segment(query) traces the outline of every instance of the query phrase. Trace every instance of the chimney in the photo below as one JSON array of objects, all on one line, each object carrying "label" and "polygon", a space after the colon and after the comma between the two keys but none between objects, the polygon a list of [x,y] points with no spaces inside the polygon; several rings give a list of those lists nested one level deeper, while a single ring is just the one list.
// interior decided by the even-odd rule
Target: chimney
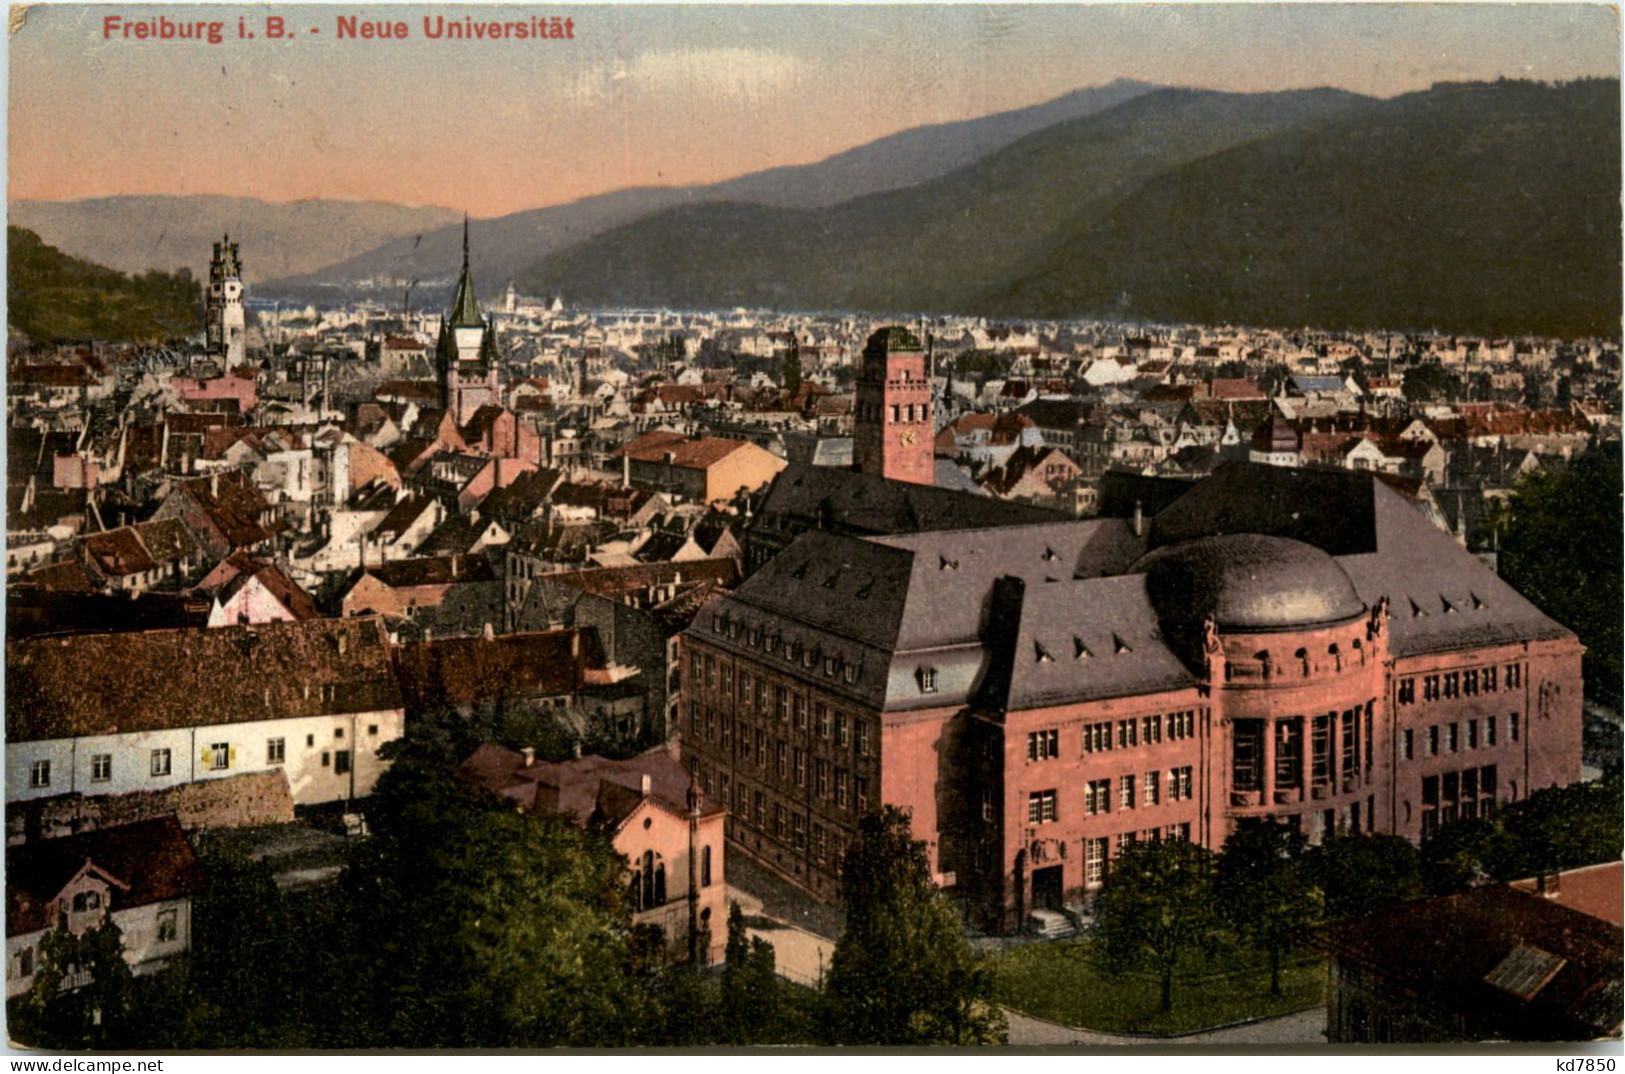
[{"label": "chimney", "polygon": [[527,746],[522,748],[521,752],[524,766],[529,767],[535,763],[535,747]]},{"label": "chimney", "polygon": [[1133,534],[1137,537],[1143,536],[1143,510],[1141,501],[1135,500],[1132,519],[1132,528]]},{"label": "chimney", "polygon": [[629,454],[623,452],[623,486],[630,489],[630,458]]},{"label": "chimney", "polygon": [[210,492],[211,498],[218,498],[219,476],[218,470],[210,475]]},{"label": "chimney", "polygon": [[640,784],[641,794],[645,797],[651,796],[652,788],[652,780],[650,774],[643,774],[641,777],[641,786]]}]

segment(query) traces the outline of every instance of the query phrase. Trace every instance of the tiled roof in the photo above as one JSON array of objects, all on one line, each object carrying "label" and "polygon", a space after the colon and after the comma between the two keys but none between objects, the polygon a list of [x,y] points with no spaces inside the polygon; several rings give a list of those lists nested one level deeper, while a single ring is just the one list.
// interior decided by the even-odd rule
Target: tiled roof
[{"label": "tiled roof", "polygon": [[110,909],[114,912],[203,893],[207,880],[175,816],[169,816],[6,848],[7,937],[25,935],[50,926],[49,903],[89,864],[117,880],[110,895]]},{"label": "tiled roof", "polygon": [[498,579],[495,567],[483,552],[471,555],[463,555],[409,558],[387,562],[381,565],[370,565],[356,572],[354,579],[358,581],[362,573],[370,575],[390,588],[403,588],[464,582],[488,582]]},{"label": "tiled roof", "polygon": [[[492,744],[484,744],[459,766],[458,773],[499,795],[509,798],[528,809],[544,809],[566,815],[576,824],[584,826],[597,815],[615,827],[643,801],[642,780],[647,776],[655,805],[685,817],[692,778],[672,754],[662,749],[619,761],[592,754],[567,762],[538,761],[526,767],[521,753]],[[701,794],[701,815],[715,815],[726,807]]]},{"label": "tiled roof", "polygon": [[[259,720],[400,708],[400,693],[389,663],[386,640],[380,621],[371,617],[340,620],[325,619],[209,629],[67,636],[7,642],[5,731],[11,741],[35,741],[87,735],[134,732]],[[324,700],[322,687],[333,687],[331,700]]]},{"label": "tiled roof", "polygon": [[444,706],[503,700],[520,700],[571,694],[583,688],[585,668],[604,666],[604,654],[595,630],[588,629],[502,635],[491,639],[480,637],[447,639],[398,646],[395,653],[395,663],[406,705],[416,713]]}]

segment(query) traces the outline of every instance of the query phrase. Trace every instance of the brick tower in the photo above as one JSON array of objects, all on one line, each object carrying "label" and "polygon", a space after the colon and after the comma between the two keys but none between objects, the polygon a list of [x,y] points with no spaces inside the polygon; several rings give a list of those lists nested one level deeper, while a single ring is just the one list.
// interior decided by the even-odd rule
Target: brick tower
[{"label": "brick tower", "polygon": [[205,302],[205,326],[208,353],[221,357],[228,369],[238,367],[245,359],[246,350],[244,297],[238,244],[231,242],[228,234],[222,242],[214,243]]},{"label": "brick tower", "polygon": [[934,434],[930,383],[921,342],[906,328],[893,325],[872,333],[865,347],[855,393],[854,459],[858,470],[866,474],[927,485],[934,484]]}]

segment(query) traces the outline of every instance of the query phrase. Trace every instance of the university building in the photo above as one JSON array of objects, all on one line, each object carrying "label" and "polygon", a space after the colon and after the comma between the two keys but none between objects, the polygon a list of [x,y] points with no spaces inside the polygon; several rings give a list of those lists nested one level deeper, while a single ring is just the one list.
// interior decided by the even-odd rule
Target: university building
[{"label": "university building", "polygon": [[809,529],[698,617],[683,638],[682,757],[708,793],[729,804],[732,845],[823,898],[835,899],[838,863],[861,815],[887,802],[911,812],[915,836],[928,842],[937,879],[988,924],[1012,927],[1031,909],[1084,902],[1125,847],[1140,840],[1189,839],[1216,849],[1239,824],[1277,817],[1317,840],[1330,830],[1394,832],[1418,840],[1425,832],[1580,776],[1580,642],[1524,599],[1391,488],[1369,474],[1294,469],[1235,462],[1154,510],[1119,517],[865,536]]}]

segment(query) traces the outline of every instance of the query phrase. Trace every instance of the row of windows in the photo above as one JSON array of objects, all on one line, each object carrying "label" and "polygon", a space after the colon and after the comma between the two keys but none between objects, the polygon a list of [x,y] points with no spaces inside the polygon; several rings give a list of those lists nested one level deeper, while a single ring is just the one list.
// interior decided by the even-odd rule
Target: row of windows
[{"label": "row of windows", "polygon": [[[234,751],[230,743],[212,743],[202,749],[199,759],[208,771],[221,771],[231,768],[234,761]],[[172,749],[168,748],[153,748],[149,754],[149,775],[154,778],[167,777],[173,773]],[[91,782],[110,782],[113,777],[113,754],[98,753],[91,756]],[[32,762],[30,770],[30,789],[50,788],[52,779],[52,763],[48,758]],[[350,772],[351,754],[349,750],[337,750],[330,753],[324,750],[321,761],[322,767],[333,766],[339,775]],[[277,737],[266,740],[266,764],[279,765],[285,763],[286,751],[285,738]],[[334,728],[334,738],[341,741],[345,735],[344,727]],[[368,736],[378,735],[378,724],[368,725]],[[308,734],[306,746],[315,747],[315,734]]]},{"label": "row of windows", "polygon": [[[825,677],[832,678],[838,676],[848,684],[856,683],[859,667],[837,655],[822,654],[819,649],[805,646],[798,638],[782,645],[782,654],[788,662],[799,662],[806,671],[821,667]],[[775,631],[768,631],[758,626],[749,626],[724,614],[713,615],[713,631],[737,639],[743,638],[751,648],[759,648],[769,655],[779,651],[783,636]],[[716,690],[720,671],[723,692],[731,692],[733,670],[731,664],[720,663],[709,654],[693,653],[690,659],[690,671],[695,683],[704,682],[707,687]],[[741,684],[751,681],[749,675],[741,671]],[[828,584],[832,589],[836,575],[831,575]],[[867,595],[865,588],[856,592],[859,597]]]},{"label": "row of windows", "polygon": [[[697,738],[702,737],[708,742],[718,742],[724,751],[731,751],[737,733],[740,755],[747,756],[754,741],[759,765],[766,765],[767,730],[749,725],[743,717],[737,720],[691,702],[689,733]],[[822,703],[815,703],[814,708],[814,726],[818,737],[827,740],[833,738],[836,747],[843,750],[851,748],[857,757],[868,757],[872,751],[871,723],[863,718],[840,713],[834,713]],[[806,722],[800,697],[796,697],[794,727],[805,730]],[[785,739],[776,737],[772,740],[776,752],[782,753],[787,744]]]},{"label": "row of windows", "polygon": [[[1138,806],[1150,807],[1161,804],[1164,788],[1163,772],[1151,771],[1140,776],[1129,774],[1089,781],[1085,786],[1084,814],[1089,817],[1113,812],[1114,790],[1117,811],[1133,810]],[[1058,820],[1057,792],[1054,788],[1028,793],[1028,824],[1042,824]],[[1193,797],[1193,767],[1188,765],[1169,769],[1166,774],[1166,792],[1168,801],[1184,801]]]},{"label": "row of windows", "polygon": [[[1497,692],[1500,688],[1504,669],[1504,689],[1515,690],[1521,686],[1522,669],[1520,663],[1506,664],[1503,670],[1495,666],[1427,675],[1422,677],[1422,701],[1432,701]],[[1400,704],[1414,704],[1417,700],[1417,678],[1412,676],[1401,679],[1397,686],[1397,699]]]},{"label": "row of windows", "polygon": [[[731,772],[714,770],[703,762],[696,760],[691,762],[692,771],[707,795],[716,797],[729,807],[737,818],[765,826],[768,820],[766,790],[748,788],[744,778],[735,780]],[[851,775],[844,769],[833,769],[824,762],[819,762],[820,767],[815,767],[815,792],[819,798],[834,802],[837,808],[861,815],[868,811],[870,782],[868,777]]]},{"label": "row of windows", "polygon": [[[1425,729],[1424,746],[1426,757],[1457,753],[1462,750],[1465,737],[1465,748],[1469,750],[1497,746],[1499,725],[1497,716],[1491,715],[1486,717],[1431,725]],[[1402,760],[1414,760],[1416,749],[1416,729],[1407,728],[1402,731],[1400,748]],[[1508,739],[1513,742],[1519,741],[1520,732],[1519,713],[1508,714],[1507,729]]]},{"label": "row of windows", "polygon": [[1439,827],[1461,820],[1468,820],[1493,813],[1497,798],[1497,767],[1492,765],[1423,777],[1421,787],[1422,811],[1422,828],[1424,836],[1432,835]]},{"label": "row of windows", "polygon": [[1166,735],[1167,741],[1180,741],[1195,734],[1195,710],[1186,710],[1165,715],[1147,715],[1142,717],[1090,723],[1083,726],[1083,753],[1110,751],[1114,748],[1133,748],[1139,745],[1152,745],[1161,743]]}]

